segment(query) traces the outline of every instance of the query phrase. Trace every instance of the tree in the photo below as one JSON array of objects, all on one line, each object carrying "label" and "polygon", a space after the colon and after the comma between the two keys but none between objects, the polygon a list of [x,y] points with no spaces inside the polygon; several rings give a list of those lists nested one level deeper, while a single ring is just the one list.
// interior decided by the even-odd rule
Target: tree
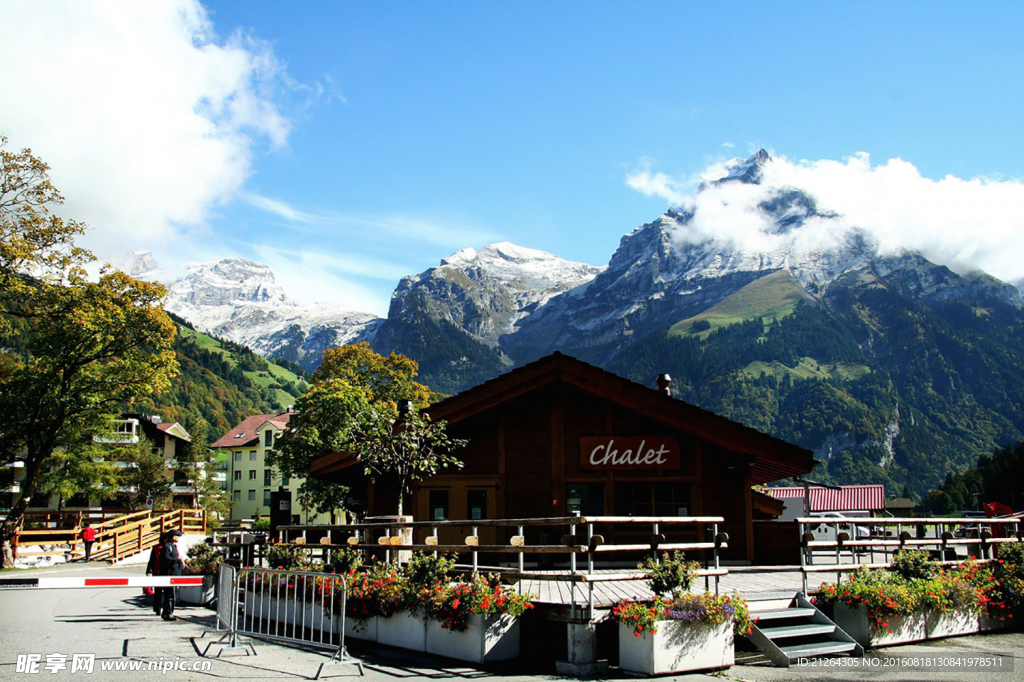
[{"label": "tree", "polygon": [[128,507],[133,508],[142,508],[150,498],[154,501],[154,508],[169,508],[173,481],[168,475],[167,460],[163,453],[147,438],[141,437],[137,443],[112,447],[108,450],[110,458],[128,463],[122,470],[121,487],[127,489]]},{"label": "tree", "polygon": [[83,438],[79,443],[70,443],[67,447],[55,450],[41,475],[36,494],[47,496],[57,495],[59,499],[58,508],[63,509],[67,501],[77,496],[83,496],[89,499],[108,499],[116,495],[118,491],[120,471],[114,464],[103,459],[104,448],[88,438]]},{"label": "tree", "polygon": [[390,403],[396,407],[401,400],[412,400],[417,407],[424,407],[440,397],[426,386],[415,381],[419,364],[403,355],[392,352],[387,358],[374,352],[365,341],[354,344],[327,349],[323,355],[322,362],[310,381],[315,384],[331,379],[340,379],[353,386],[359,386],[367,389],[369,400],[375,404]]},{"label": "tree", "polygon": [[166,387],[177,368],[173,354],[169,349],[176,333],[174,325],[158,305],[167,291],[162,285],[138,281],[119,271],[102,270],[97,281],[90,281],[82,266],[94,259],[89,252],[74,246],[74,238],[82,233],[85,226],[50,215],[48,206],[61,203],[61,196],[50,186],[45,165],[25,150],[20,154],[3,153],[0,159],[0,348],[18,350],[0,355],[0,463],[25,462],[22,495],[0,527],[0,542],[10,536],[18,525],[55,451],[78,447],[82,440],[101,432],[111,416],[120,412],[121,406]]},{"label": "tree", "polygon": [[[76,221],[63,219],[51,213],[51,207],[62,204],[64,199],[48,179],[49,166],[25,149],[18,153],[5,150],[8,140],[0,135],[0,312],[8,314],[16,313],[24,299],[34,293],[33,281],[59,282],[66,273],[93,260],[91,253],[74,245],[75,238],[84,234],[86,225]],[[3,316],[0,320],[0,333],[10,332],[10,321]]]},{"label": "tree", "polygon": [[398,486],[397,516],[403,515],[403,498],[411,493],[413,484],[434,475],[443,468],[450,467],[462,468],[463,463],[452,455],[453,451],[465,445],[468,440],[451,438],[446,434],[446,421],[432,422],[429,416],[411,408],[398,419],[387,409],[375,409],[358,422],[352,434],[353,441],[350,446],[356,451],[367,475],[375,483],[378,477],[389,477],[395,480]]},{"label": "tree", "polygon": [[226,515],[230,508],[226,491],[222,490],[216,479],[218,468],[217,455],[208,446],[208,428],[205,420],[198,418],[190,422],[188,429],[191,440],[175,463],[175,473],[188,481],[192,488],[196,502],[204,511],[208,518],[216,518]]},{"label": "tree", "polygon": [[353,437],[353,430],[359,420],[364,419],[371,409],[369,390],[365,387],[352,385],[339,377],[320,381],[296,401],[296,413],[291,419],[288,430],[278,438],[276,449],[268,453],[266,460],[284,476],[303,479],[298,490],[298,501],[306,508],[319,514],[330,513],[334,522],[337,509],[350,508],[348,487],[318,479],[309,476],[310,465],[315,458],[326,453],[347,451]]}]

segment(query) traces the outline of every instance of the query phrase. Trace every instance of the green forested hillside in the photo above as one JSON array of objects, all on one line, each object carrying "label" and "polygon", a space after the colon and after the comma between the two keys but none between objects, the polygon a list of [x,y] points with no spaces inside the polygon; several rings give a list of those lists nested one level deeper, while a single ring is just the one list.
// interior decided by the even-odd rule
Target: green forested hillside
[{"label": "green forested hillside", "polygon": [[[784,309],[786,303],[762,299],[763,310],[745,307],[746,321],[712,325],[693,333],[693,318],[674,328],[656,331],[626,348],[607,368],[649,386],[662,371],[672,374],[676,396],[815,451],[823,463],[814,472],[819,478],[840,483],[886,483],[890,490],[901,490],[905,484],[920,497],[952,471],[960,471],[997,446],[1014,442],[1024,436],[1024,317],[1019,309],[998,300],[920,302],[907,297],[898,288],[873,285],[835,287],[822,299],[803,300],[787,316],[771,317]],[[744,306],[731,302],[733,314]]]},{"label": "green forested hillside", "polygon": [[200,333],[183,320],[172,315],[180,329],[174,347],[180,367],[180,374],[173,382],[171,388],[159,395],[148,398],[130,409],[159,415],[166,421],[177,421],[189,426],[201,419],[208,424],[209,437],[214,440],[250,414],[282,412],[306,389],[304,370],[290,363],[268,360],[237,344]]}]

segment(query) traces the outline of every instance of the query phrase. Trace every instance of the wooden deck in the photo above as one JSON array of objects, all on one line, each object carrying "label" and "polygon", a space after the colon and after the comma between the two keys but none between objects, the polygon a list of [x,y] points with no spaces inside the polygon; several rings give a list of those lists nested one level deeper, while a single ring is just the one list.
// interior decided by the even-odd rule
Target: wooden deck
[{"label": "wooden deck", "polygon": [[[719,591],[723,593],[737,593],[747,599],[779,593],[789,593],[794,594],[802,589],[801,574],[797,566],[730,566],[728,575],[720,578]],[[517,584],[517,589],[523,592],[537,595],[535,603],[554,606],[571,604],[574,588],[577,604],[587,604],[589,585],[584,583],[573,583],[566,581],[527,579]],[[644,600],[654,597],[643,580],[616,580],[593,583],[595,608],[609,608],[621,599]],[[821,583],[836,580],[834,575],[819,575],[811,574],[808,579],[808,587],[811,592],[816,591]],[[709,590],[714,591],[714,578],[696,578],[692,587],[692,591],[704,591],[706,579]],[[569,575],[569,570],[553,570],[544,572],[553,575]],[[621,569],[600,569],[595,574],[621,572]]]}]

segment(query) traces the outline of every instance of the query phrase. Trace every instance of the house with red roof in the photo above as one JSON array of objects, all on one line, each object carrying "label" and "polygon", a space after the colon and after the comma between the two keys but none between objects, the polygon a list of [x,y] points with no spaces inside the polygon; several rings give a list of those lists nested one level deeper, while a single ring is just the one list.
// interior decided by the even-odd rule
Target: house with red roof
[{"label": "house with red roof", "polygon": [[[281,413],[252,415],[246,418],[215,441],[210,447],[222,454],[225,466],[226,488],[230,495],[232,520],[253,519],[257,517],[269,518],[272,493],[281,489],[291,493],[291,499],[295,500],[303,479],[284,477],[267,463],[267,456],[273,449],[277,439],[287,428],[294,412],[287,411]],[[330,523],[329,515],[316,515],[308,512],[297,504],[293,504],[292,522],[297,523]]]}]

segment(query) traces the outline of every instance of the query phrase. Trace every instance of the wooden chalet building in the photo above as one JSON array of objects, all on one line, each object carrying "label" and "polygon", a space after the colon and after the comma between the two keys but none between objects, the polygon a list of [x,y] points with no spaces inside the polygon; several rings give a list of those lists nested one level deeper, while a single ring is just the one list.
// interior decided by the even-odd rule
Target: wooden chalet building
[{"label": "wooden chalet building", "polygon": [[[649,388],[557,352],[434,404],[425,410],[435,420],[447,420],[449,434],[470,441],[457,455],[466,465],[460,470],[445,471],[419,484],[405,510],[419,520],[557,517],[572,514],[630,516],[721,515],[730,538],[726,559],[754,560],[754,519],[780,513],[780,504],[752,490],[753,485],[809,473],[814,465],[811,452],[666,395],[668,391]],[[315,460],[310,475],[348,485],[358,497],[364,492],[367,515],[393,515],[396,508],[395,491],[382,483],[370,487],[354,456],[332,452]]]}]

